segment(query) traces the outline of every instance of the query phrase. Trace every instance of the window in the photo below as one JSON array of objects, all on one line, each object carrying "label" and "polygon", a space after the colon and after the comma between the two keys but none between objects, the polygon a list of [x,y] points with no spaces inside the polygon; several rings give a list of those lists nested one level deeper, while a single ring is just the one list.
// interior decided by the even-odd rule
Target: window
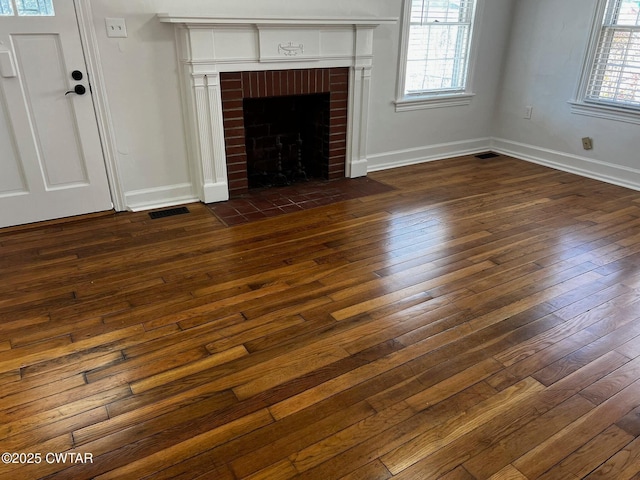
[{"label": "window", "polygon": [[13,15],[13,10],[12,5],[10,0],[0,0],[0,16],[9,16]]},{"label": "window", "polygon": [[52,0],[0,0],[0,16],[14,16],[16,11],[18,16],[53,16],[55,15],[52,3]]},{"label": "window", "polygon": [[469,80],[473,26],[477,0],[405,0],[405,4],[400,74],[396,106],[398,110],[469,103],[471,96],[468,86]]},{"label": "window", "polygon": [[579,101],[574,103],[573,112],[636,123],[640,123],[640,49],[640,0],[601,0],[594,25],[593,39],[578,95]]}]

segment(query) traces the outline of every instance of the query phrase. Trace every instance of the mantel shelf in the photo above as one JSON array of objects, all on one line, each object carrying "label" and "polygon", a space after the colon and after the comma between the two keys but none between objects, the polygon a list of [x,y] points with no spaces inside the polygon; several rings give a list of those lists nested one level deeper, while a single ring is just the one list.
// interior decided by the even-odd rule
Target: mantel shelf
[{"label": "mantel shelf", "polygon": [[344,26],[348,25],[359,26],[377,26],[383,24],[394,24],[398,22],[397,18],[388,17],[384,18],[370,17],[359,17],[355,18],[345,17],[258,17],[251,18],[231,17],[188,15],[180,15],[165,13],[159,13],[157,16],[160,22],[167,23],[190,25],[237,25],[276,26]]}]

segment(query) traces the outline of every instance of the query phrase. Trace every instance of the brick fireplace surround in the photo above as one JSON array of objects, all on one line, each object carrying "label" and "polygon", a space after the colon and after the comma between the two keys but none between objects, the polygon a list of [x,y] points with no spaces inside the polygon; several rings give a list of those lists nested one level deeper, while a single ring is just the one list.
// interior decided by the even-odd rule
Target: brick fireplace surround
[{"label": "brick fireplace surround", "polygon": [[345,178],[345,164],[347,140],[347,122],[349,83],[349,68],[335,68],[261,71],[255,72],[225,72],[220,76],[228,184],[230,196],[233,197],[246,192],[248,188],[247,169],[247,154],[245,144],[245,134],[243,114],[243,99],[324,93],[330,93],[329,157],[328,180]]},{"label": "brick fireplace surround", "polygon": [[367,176],[367,137],[374,39],[373,31],[380,25],[396,23],[397,18],[349,18],[272,16],[256,18],[243,18],[161,13],[157,17],[162,23],[174,24],[177,51],[181,73],[180,78],[193,194],[204,203],[220,202],[247,188],[246,151],[243,132],[244,122],[240,117],[242,99],[310,93],[329,93],[331,105],[329,178]]}]

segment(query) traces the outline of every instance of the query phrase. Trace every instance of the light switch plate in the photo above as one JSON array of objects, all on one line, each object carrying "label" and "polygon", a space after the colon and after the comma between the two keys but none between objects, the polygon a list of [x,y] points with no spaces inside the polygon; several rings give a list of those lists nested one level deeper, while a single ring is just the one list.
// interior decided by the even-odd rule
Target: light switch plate
[{"label": "light switch plate", "polygon": [[127,33],[126,23],[124,18],[105,18],[106,29],[107,31],[107,36],[113,38],[124,38],[128,36]]}]

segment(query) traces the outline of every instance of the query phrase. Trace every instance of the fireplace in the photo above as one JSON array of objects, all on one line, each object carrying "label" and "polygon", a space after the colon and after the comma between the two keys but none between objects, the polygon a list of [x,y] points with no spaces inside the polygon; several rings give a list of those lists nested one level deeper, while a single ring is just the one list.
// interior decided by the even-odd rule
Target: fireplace
[{"label": "fireplace", "polygon": [[[258,98],[244,98],[243,103],[243,110],[245,129],[246,167],[249,188],[266,188],[289,185],[314,179],[329,179],[329,166],[330,94],[320,93]],[[233,159],[227,154],[228,177],[231,171],[228,163]],[[229,189],[232,197],[235,190],[230,180]]]},{"label": "fireplace", "polygon": [[371,73],[373,62],[373,31],[378,25],[398,22],[396,18],[340,18],[286,17],[240,18],[158,14],[159,21],[175,25],[177,53],[181,70],[180,79],[192,185],[195,195],[205,203],[227,200],[232,195],[248,189],[247,148],[244,129],[243,103],[248,99],[285,96],[329,94],[329,120],[323,173],[329,179],[344,177],[354,178],[367,175],[367,134]]},{"label": "fireplace", "polygon": [[221,74],[221,84],[227,175],[230,196],[245,193],[251,186],[277,186],[310,177],[332,180],[345,177],[349,70],[345,68],[286,70],[254,72],[229,72]]}]

